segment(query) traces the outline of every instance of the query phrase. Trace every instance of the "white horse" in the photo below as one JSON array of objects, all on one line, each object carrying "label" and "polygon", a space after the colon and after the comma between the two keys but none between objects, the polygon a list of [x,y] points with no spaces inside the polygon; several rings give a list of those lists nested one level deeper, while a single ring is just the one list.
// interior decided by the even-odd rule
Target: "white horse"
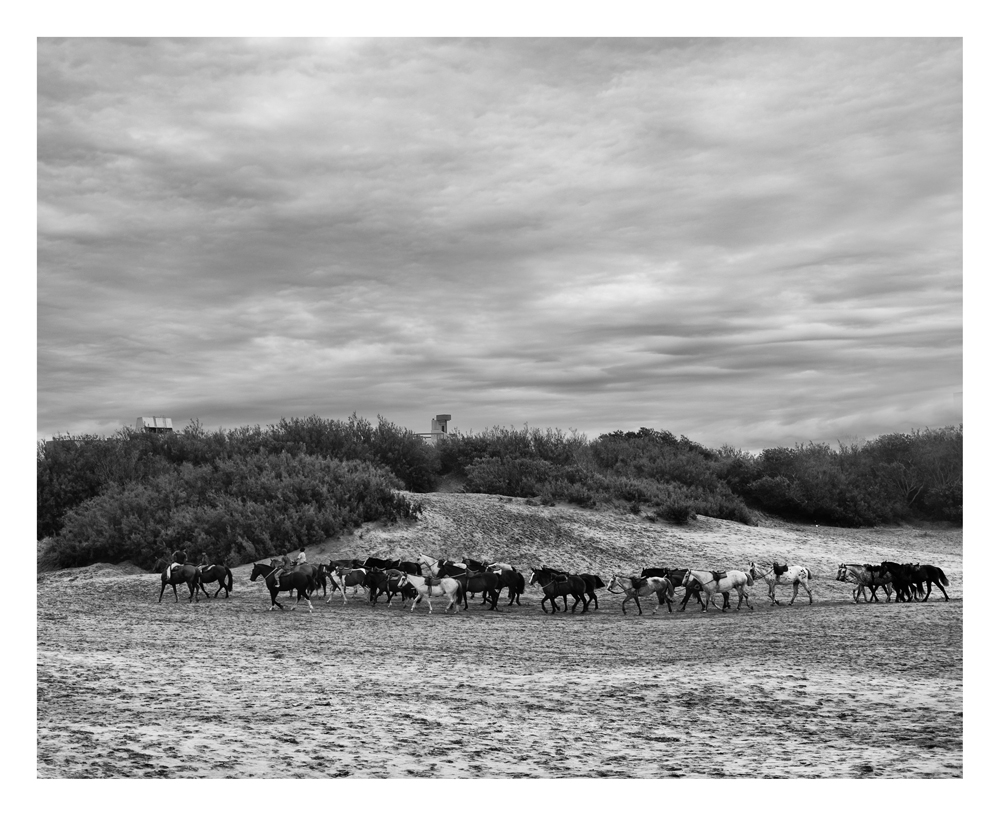
[{"label": "white horse", "polygon": [[661,597],[672,599],[674,595],[674,588],[672,582],[668,579],[660,577],[650,577],[644,578],[636,576],[625,577],[614,574],[607,588],[610,593],[618,594],[614,589],[618,587],[625,596],[622,602],[622,614],[627,614],[625,607],[629,599],[634,601],[641,615],[642,611],[638,598],[656,595],[658,602],[653,611],[654,615],[662,603]]},{"label": "white horse", "polygon": [[871,603],[864,590],[869,589],[872,594],[871,600],[878,602],[877,590],[880,585],[886,594],[886,603],[891,598],[891,576],[889,572],[874,565],[864,564],[839,564],[837,581],[857,584],[853,593],[854,603],[858,603],[859,595],[867,603]]},{"label": "white horse", "polygon": [[446,596],[449,600],[445,613],[454,606],[456,614],[459,610],[463,592],[461,584],[456,579],[449,577],[436,578],[437,567],[438,561],[427,556],[421,554],[417,557],[425,571],[429,574],[425,576],[406,575],[406,580],[415,588],[418,593],[411,606],[411,613],[415,608],[416,604],[423,598],[427,601],[430,615],[432,612],[431,597],[439,597]]},{"label": "white horse", "polygon": [[775,589],[777,585],[792,584],[793,592],[789,605],[793,604],[801,585],[809,597],[809,603],[813,604],[813,596],[808,582],[814,577],[809,569],[798,565],[787,566],[780,566],[776,561],[770,568],[760,568],[751,560],[749,570],[750,576],[755,580],[762,580],[768,585],[768,595],[773,605],[780,605],[780,601],[775,597]]},{"label": "white horse", "polygon": [[708,601],[713,599],[714,594],[735,590],[739,596],[737,612],[745,601],[749,610],[753,609],[748,591],[753,582],[753,578],[742,571],[730,570],[723,573],[706,570],[694,570],[688,569],[680,584],[687,587],[692,580],[698,582],[704,590],[706,597],[702,605],[706,613],[708,609]]}]

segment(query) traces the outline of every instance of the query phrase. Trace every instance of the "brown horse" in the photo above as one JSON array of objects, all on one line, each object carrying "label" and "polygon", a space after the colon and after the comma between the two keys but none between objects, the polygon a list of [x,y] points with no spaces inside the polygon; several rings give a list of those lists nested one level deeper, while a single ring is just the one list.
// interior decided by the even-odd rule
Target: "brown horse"
[{"label": "brown horse", "polygon": [[[556,598],[561,596],[564,600],[564,611],[570,611],[575,613],[576,606],[582,601],[584,606],[581,614],[585,614],[589,605],[589,600],[586,596],[586,583],[580,576],[560,573],[546,567],[532,569],[528,584],[540,586],[544,596],[541,605],[544,614],[546,600],[550,601],[553,615],[557,610]],[[567,599],[567,595],[573,595],[574,603],[570,610]]]},{"label": "brown horse", "polygon": [[219,586],[212,597],[217,597],[220,591],[225,590],[225,597],[228,598],[233,586],[233,578],[231,570],[225,565],[216,564],[214,565],[204,565],[199,568],[199,586],[206,597],[210,597],[206,591],[204,584],[218,582]]},{"label": "brown horse", "polygon": [[309,612],[313,611],[309,595],[316,585],[311,576],[297,570],[285,573],[276,579],[274,575],[275,569],[269,564],[262,564],[254,563],[250,579],[255,582],[258,577],[263,577],[271,599],[271,612],[276,606],[284,610],[284,606],[276,599],[280,591],[297,591],[296,608],[303,598],[307,601]]},{"label": "brown horse", "polygon": [[175,596],[175,604],[178,600],[177,584],[186,584],[189,590],[189,602],[198,600],[198,588],[200,584],[200,573],[197,567],[191,564],[187,564],[177,567],[171,572],[168,565],[161,559],[156,566],[164,565],[161,574],[161,589],[158,602],[162,602],[162,598],[167,584],[172,585]]}]

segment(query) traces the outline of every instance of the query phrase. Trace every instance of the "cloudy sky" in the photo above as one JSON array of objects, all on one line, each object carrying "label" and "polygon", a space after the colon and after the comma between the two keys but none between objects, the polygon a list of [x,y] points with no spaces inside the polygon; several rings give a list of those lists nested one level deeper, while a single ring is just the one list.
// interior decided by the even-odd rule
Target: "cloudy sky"
[{"label": "cloudy sky", "polygon": [[494,425],[574,428],[593,436],[616,429],[663,428],[713,447],[728,443],[746,449],[860,438],[962,422],[962,45],[960,39],[432,40],[423,39],[118,41],[41,39],[37,48],[38,108],[37,435],[112,432],[141,415],[167,415],[180,427],[195,417],[211,430],[299,416],[385,418],[422,432],[436,413],[451,413],[451,428],[475,432]]}]

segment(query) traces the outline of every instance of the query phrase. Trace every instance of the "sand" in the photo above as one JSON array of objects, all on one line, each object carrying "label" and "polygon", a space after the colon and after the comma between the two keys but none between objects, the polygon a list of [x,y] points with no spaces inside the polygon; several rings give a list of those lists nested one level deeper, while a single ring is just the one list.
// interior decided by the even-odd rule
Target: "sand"
[{"label": "sand", "polygon": [[[599,608],[584,614],[543,615],[535,587],[516,605],[489,611],[475,602],[458,614],[371,605],[360,595],[271,613],[264,586],[248,581],[251,565],[235,567],[232,597],[175,603],[170,589],[159,604],[160,579],[125,563],[43,573],[38,582],[38,776],[42,778],[412,778],[665,778],[946,778],[963,776],[962,643],[962,530],[899,528],[852,530],[773,523],[755,527],[702,517],[684,528],[609,511],[530,506],[525,501],[485,495],[435,494],[415,496],[426,508],[421,520],[403,525],[373,525],[306,551],[309,557],[477,557],[509,561],[525,572],[542,563],[599,574],[634,573],[644,566],[743,567],[750,561],[804,564],[814,572],[814,604],[771,606],[761,581],[752,588],[753,611],[657,611],[652,598],[623,616],[619,598],[599,590]],[[949,576],[948,603],[935,587],[928,603],[853,604],[850,586],[834,581],[839,562],[885,560],[935,563]],[[791,589],[779,586],[778,598],[788,601]]]}]

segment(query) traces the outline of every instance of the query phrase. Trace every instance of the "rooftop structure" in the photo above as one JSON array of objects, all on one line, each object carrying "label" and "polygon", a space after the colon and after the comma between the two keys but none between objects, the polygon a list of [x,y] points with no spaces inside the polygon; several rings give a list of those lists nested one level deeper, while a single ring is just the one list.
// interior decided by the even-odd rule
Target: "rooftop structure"
[{"label": "rooftop structure", "polygon": [[419,436],[432,445],[436,445],[439,438],[448,434],[447,427],[447,422],[453,418],[450,414],[439,414],[431,420],[431,431],[428,433],[418,433]]},{"label": "rooftop structure", "polygon": [[134,430],[149,433],[173,433],[173,427],[171,418],[167,417],[162,417],[153,416],[149,417],[137,417]]}]

